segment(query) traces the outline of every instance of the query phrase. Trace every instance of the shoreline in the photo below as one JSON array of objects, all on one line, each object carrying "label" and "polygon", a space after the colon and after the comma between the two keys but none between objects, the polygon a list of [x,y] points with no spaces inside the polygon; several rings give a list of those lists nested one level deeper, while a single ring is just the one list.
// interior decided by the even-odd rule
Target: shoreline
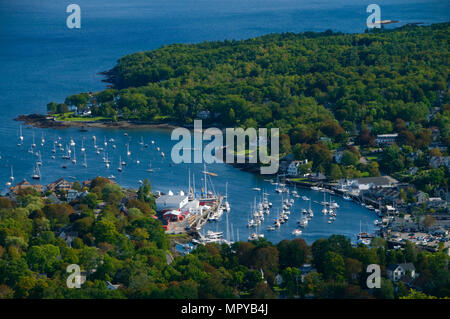
[{"label": "shoreline", "polygon": [[18,115],[14,120],[36,128],[48,128],[61,129],[73,127],[86,128],[117,128],[124,129],[147,128],[151,128],[174,129],[178,127],[182,127],[191,128],[188,126],[176,123],[164,122],[149,122],[127,121],[120,121],[116,122],[110,121],[57,121],[54,117],[40,114],[29,114],[27,115]]}]

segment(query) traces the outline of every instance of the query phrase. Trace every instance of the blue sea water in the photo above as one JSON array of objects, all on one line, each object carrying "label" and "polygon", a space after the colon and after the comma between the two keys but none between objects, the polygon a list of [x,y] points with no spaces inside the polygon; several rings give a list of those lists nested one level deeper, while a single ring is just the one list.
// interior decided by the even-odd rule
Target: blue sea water
[{"label": "blue sea water", "polygon": [[[170,130],[129,130],[127,138],[121,130],[91,129],[87,132],[80,132],[76,129],[54,130],[24,128],[25,141],[23,147],[17,147],[19,123],[12,120],[19,114],[44,113],[48,101],[61,101],[67,96],[74,93],[100,90],[105,87],[99,72],[110,69],[121,56],[134,52],[154,49],[170,43],[195,43],[212,40],[243,39],[276,32],[324,31],[328,29],[345,32],[363,32],[368,14],[365,7],[373,1],[347,0],[342,1],[270,0],[82,0],[66,1],[18,0],[10,1],[0,0],[0,188],[5,190],[4,186],[10,175],[10,166],[13,165],[16,182],[31,176],[36,158],[27,152],[34,132],[37,145],[43,156],[42,183],[47,183],[61,176],[81,180],[114,174],[121,185],[136,188],[140,179],[149,178],[155,190],[174,191],[187,188],[189,168],[195,174],[200,188],[202,165],[170,165],[170,159],[164,159],[151,147],[140,150],[139,142],[142,136],[147,144],[152,140],[168,155],[174,142],[170,140]],[[256,195],[252,188],[261,187],[271,194],[270,199],[278,207],[281,199],[274,191],[274,187],[260,177],[243,172],[226,165],[215,164],[207,169],[217,173],[214,183],[217,191],[225,192],[225,182],[229,183],[228,191],[232,210],[229,216],[236,237],[239,228],[240,239],[247,239],[246,223],[251,203]],[[351,237],[359,231],[360,221],[369,231],[373,229],[374,213],[350,202],[334,198],[341,205],[337,219],[331,226],[320,212],[320,206],[313,204],[316,216],[301,236],[309,242],[336,233]],[[449,2],[431,0],[427,1],[379,0],[382,19],[400,20],[400,24],[415,22],[431,23],[448,21],[450,17]],[[77,144],[78,165],[67,163],[68,169],[62,169],[61,151],[52,161],[51,144],[59,135],[66,144],[72,137]],[[109,171],[93,149],[92,135],[97,135],[97,144],[114,137],[118,146],[115,150],[108,146],[108,156],[112,162]],[[66,6],[75,1],[82,9],[81,29],[67,29],[66,24]],[[291,237],[297,218],[293,212],[291,220],[278,231],[265,234],[268,239],[275,242]],[[88,168],[80,166],[83,159],[79,150],[83,137],[86,143]],[[300,193],[319,201],[323,199],[321,193],[305,190]],[[117,170],[119,155],[128,163],[120,175]],[[216,224],[212,223],[205,228],[225,230],[224,220]],[[297,199],[293,211],[297,212],[307,204]],[[127,159],[124,143],[130,143],[132,155]],[[39,146],[42,133],[46,140],[44,147]],[[151,161],[154,173],[145,172]],[[266,225],[271,222],[273,216],[266,219]],[[142,162],[136,165],[137,158]]]}]

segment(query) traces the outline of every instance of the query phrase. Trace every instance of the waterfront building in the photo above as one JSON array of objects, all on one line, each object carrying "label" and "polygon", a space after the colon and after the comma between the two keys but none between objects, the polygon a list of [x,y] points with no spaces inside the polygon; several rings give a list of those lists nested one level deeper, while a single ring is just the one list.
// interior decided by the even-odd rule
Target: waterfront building
[{"label": "waterfront building", "polygon": [[156,199],[155,204],[156,202],[156,210],[161,212],[165,212],[171,210],[179,210],[188,203],[188,196],[184,195],[163,195]]},{"label": "waterfront building", "polygon": [[369,177],[353,179],[343,179],[339,180],[338,184],[338,188],[342,190],[354,193],[359,194],[360,191],[366,191],[372,188],[387,188],[396,186],[399,182],[397,180],[389,176],[381,176],[377,177]]}]

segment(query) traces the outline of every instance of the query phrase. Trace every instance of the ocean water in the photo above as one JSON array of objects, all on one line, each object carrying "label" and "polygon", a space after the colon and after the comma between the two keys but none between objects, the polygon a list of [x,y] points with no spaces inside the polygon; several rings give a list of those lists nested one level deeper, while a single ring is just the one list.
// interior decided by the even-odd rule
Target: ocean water
[{"label": "ocean water", "polygon": [[[371,2],[355,0],[334,1],[276,0],[138,0],[120,1],[114,0],[34,1],[16,0],[12,1],[0,0],[0,187],[4,193],[12,165],[16,182],[26,178],[30,181],[37,156],[27,153],[34,135],[44,163],[41,169],[43,185],[61,176],[75,180],[89,179],[99,175],[115,175],[119,184],[129,187],[138,187],[138,180],[149,178],[155,190],[187,190],[189,170],[196,173],[198,189],[201,183],[202,164],[190,164],[171,165],[169,156],[163,159],[153,147],[139,149],[141,136],[148,145],[152,139],[168,156],[174,141],[170,141],[170,131],[133,129],[125,137],[122,130],[106,129],[91,129],[85,133],[76,129],[56,130],[23,128],[24,146],[18,147],[19,123],[12,120],[20,114],[43,113],[49,101],[61,101],[67,96],[74,93],[101,90],[106,86],[98,72],[110,69],[121,56],[134,52],[154,49],[170,43],[196,43],[209,40],[242,39],[275,32],[323,31],[328,29],[345,32],[364,32],[367,15],[366,8]],[[267,218],[265,226],[272,223],[276,208],[280,207],[281,197],[274,192],[274,187],[259,177],[223,164],[213,164],[207,169],[220,175],[212,180],[217,191],[225,193],[225,182],[229,183],[228,191],[232,209],[228,221],[233,224],[235,240],[239,231],[241,241],[248,237],[246,224],[251,204],[257,194],[252,188],[257,187],[265,189],[270,195],[269,200],[274,203],[273,215]],[[361,220],[364,230],[372,231],[375,214],[353,203],[334,198],[341,206],[334,224],[328,224],[326,218],[320,214],[320,206],[312,204],[316,216],[301,236],[309,242],[334,233],[352,236],[359,231]],[[449,3],[445,1],[394,1],[376,1],[380,5],[382,19],[401,20],[400,24],[415,22],[431,23],[448,21],[450,17]],[[52,144],[59,136],[64,146],[72,137],[77,144],[77,164],[67,163],[67,168],[63,170],[62,152],[57,152],[55,161],[51,159]],[[306,202],[297,199],[289,222],[278,231],[264,234],[275,243],[284,238],[291,238],[300,209],[307,206]],[[82,9],[81,29],[67,29],[66,24],[66,5],[76,2]],[[95,154],[92,135],[97,136],[97,144],[114,137],[118,148],[113,149],[110,144],[106,147],[111,164],[109,171],[105,166],[100,155]],[[324,194],[304,189],[300,193],[320,202]],[[81,143],[83,139],[86,147],[88,168],[82,168]],[[204,229],[225,230],[224,220],[209,224]],[[117,170],[120,155],[128,164],[120,174]],[[130,143],[131,157],[126,157],[125,143]],[[151,163],[155,173],[145,172]],[[42,134],[47,142],[40,146]]]}]

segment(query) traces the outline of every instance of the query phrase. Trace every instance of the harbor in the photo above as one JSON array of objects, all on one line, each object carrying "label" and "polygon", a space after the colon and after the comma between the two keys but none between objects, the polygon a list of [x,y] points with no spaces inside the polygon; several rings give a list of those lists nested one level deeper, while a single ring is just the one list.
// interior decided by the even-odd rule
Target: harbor
[{"label": "harbor", "polygon": [[[105,176],[123,187],[137,189],[145,179],[149,179],[154,193],[167,194],[172,191],[178,195],[181,190],[187,197],[201,199],[205,192],[212,194],[216,201],[215,206],[211,205],[209,210],[198,215],[193,213],[186,220],[170,229],[174,233],[195,231],[205,235],[208,231],[223,232],[223,238],[230,241],[247,240],[252,237],[263,235],[266,239],[275,242],[300,236],[308,242],[337,233],[345,235],[356,241],[360,220],[369,233],[374,233],[374,221],[378,218],[374,212],[352,201],[347,201],[333,194],[327,194],[327,201],[337,202],[340,206],[336,216],[322,214],[323,191],[297,187],[293,185],[278,185],[266,177],[243,171],[226,164],[213,163],[206,166],[202,164],[173,164],[170,159],[171,148],[175,144],[170,139],[170,129],[133,129],[127,130],[90,128],[83,131],[75,128],[60,130],[33,128],[17,125],[14,130],[15,139],[5,145],[7,150],[2,152],[1,169],[3,192],[25,179],[33,184],[51,183],[57,175],[71,181],[92,179],[96,176]],[[258,227],[248,227],[249,219],[263,202],[272,203],[269,214],[265,214]],[[291,217],[278,229],[274,220],[287,216],[286,210],[283,215],[283,202],[289,197]],[[302,209],[314,210],[314,217],[303,229],[298,223],[303,218]],[[290,190],[290,194],[279,192],[280,186]],[[36,172],[38,166],[38,179],[31,178]],[[328,224],[331,217],[337,218]]]}]

